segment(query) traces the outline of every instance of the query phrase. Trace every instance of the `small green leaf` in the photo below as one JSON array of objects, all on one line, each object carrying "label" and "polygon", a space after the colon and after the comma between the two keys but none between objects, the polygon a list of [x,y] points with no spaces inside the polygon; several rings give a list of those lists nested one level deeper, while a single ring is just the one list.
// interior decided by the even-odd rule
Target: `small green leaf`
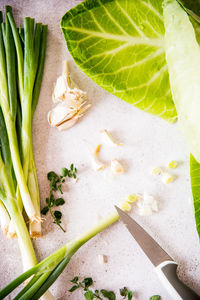
[{"label": "small green leaf", "polygon": [[68,291],[70,292],[74,292],[75,290],[79,288],[79,286],[77,285],[76,285],[72,286],[72,288]]},{"label": "small green leaf", "polygon": [[148,299],[151,300],[161,300],[161,296],[157,295],[153,295],[155,296],[152,296]]},{"label": "small green leaf", "polygon": [[85,288],[87,288],[93,284],[93,281],[91,277],[87,277],[89,278],[85,278],[82,282],[85,286]]},{"label": "small green leaf", "polygon": [[49,207],[50,199],[49,198],[46,198],[46,203]]},{"label": "small green leaf", "polygon": [[70,167],[71,171],[75,170],[74,169],[74,164],[71,164]]},{"label": "small green leaf", "polygon": [[59,211],[54,211],[54,215],[56,219],[60,220],[62,216],[62,213]]},{"label": "small green leaf", "polygon": [[47,176],[48,180],[51,181],[53,179],[55,179],[59,176],[53,171],[52,171],[48,173]]},{"label": "small green leaf", "polygon": [[46,215],[49,210],[50,209],[46,206],[41,210],[41,214]]},{"label": "small green leaf", "polygon": [[85,299],[88,300],[93,300],[94,299],[94,295],[92,291],[90,290],[88,290],[88,291],[84,293]]},{"label": "small green leaf", "polygon": [[55,205],[58,206],[63,205],[65,202],[66,201],[62,198],[57,198],[55,201]]},{"label": "small green leaf", "polygon": [[75,173],[73,173],[73,178],[76,179],[76,177],[77,177]]},{"label": "small green leaf", "polygon": [[68,176],[68,172],[69,172],[67,168],[62,168],[61,171],[61,175],[64,177]]},{"label": "small green leaf", "polygon": [[79,276],[75,276],[70,282],[75,283],[77,283],[79,278],[77,277]]},{"label": "small green leaf", "polygon": [[115,300],[116,298],[116,297],[113,291],[109,291],[102,289],[101,292],[103,296],[107,299],[111,300]]}]

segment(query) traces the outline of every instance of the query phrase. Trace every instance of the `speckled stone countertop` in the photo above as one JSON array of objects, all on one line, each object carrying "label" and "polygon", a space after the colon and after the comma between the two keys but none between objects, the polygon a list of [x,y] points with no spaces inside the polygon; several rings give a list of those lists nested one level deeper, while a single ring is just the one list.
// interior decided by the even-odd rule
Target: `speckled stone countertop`
[{"label": "speckled stone countertop", "polygon": [[[191,199],[189,172],[189,152],[182,136],[177,129],[177,125],[170,125],[160,119],[143,112],[116,98],[99,87],[82,73],[75,64],[69,54],[59,24],[61,17],[66,11],[81,1],[74,0],[37,0],[33,1],[29,0],[0,0],[1,9],[7,4],[12,5],[15,17],[19,21],[26,16],[30,16],[49,25],[47,53],[44,77],[38,106],[34,118],[33,134],[35,158],[36,162],[42,203],[44,204],[45,198],[48,192],[47,172],[51,170],[60,171],[60,167],[67,166],[72,162],[77,166],[79,172],[77,184],[66,184],[64,196],[66,203],[62,208],[64,216],[64,225],[67,230],[65,234],[54,225],[49,217],[43,222],[43,229],[44,237],[34,242],[35,248],[39,259],[43,258],[93,224],[99,217],[112,211],[113,205],[121,202],[127,194],[147,192],[158,198],[159,212],[147,217],[141,217],[136,215],[133,210],[131,214],[161,245],[179,263],[179,272],[180,278],[200,294],[200,250],[198,237],[195,228],[193,209]],[[84,299],[78,291],[71,294],[67,291],[71,285],[68,281],[76,275],[81,277],[92,276],[95,282],[95,287],[115,290],[119,299],[118,288],[127,286],[134,291],[134,299],[147,300],[151,296],[157,294],[161,295],[163,300],[171,299],[159,281],[151,264],[123,225],[119,222],[96,237],[83,247],[73,258],[66,269],[51,289],[56,299],[62,300],[66,299],[75,300]],[[69,130],[62,132],[49,128],[47,121],[47,113],[52,106],[51,96],[53,85],[62,68],[63,59],[69,59],[70,69],[72,77],[82,89],[86,90],[90,102],[92,106],[84,118],[80,120],[78,124]],[[88,150],[88,145],[94,147],[102,141],[100,131],[105,128],[110,130],[118,139],[124,143],[123,147],[110,148],[104,144],[100,155],[103,160],[108,161],[113,158],[117,158],[125,165],[126,173],[116,178],[108,178],[106,172],[95,173],[91,168],[90,157]],[[22,271],[18,246],[16,240],[6,240],[0,232],[0,287],[2,287]],[[172,160],[180,161],[179,167],[172,172],[177,176],[175,182],[165,186],[156,176],[151,175],[152,168],[156,166],[164,166]],[[105,254],[108,259],[107,263],[100,265],[98,259],[98,254]]]}]

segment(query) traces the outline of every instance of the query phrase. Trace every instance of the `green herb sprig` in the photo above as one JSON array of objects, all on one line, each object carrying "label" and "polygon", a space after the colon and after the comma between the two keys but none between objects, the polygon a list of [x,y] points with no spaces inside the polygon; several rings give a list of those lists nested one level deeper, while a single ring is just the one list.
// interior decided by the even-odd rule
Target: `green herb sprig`
[{"label": "green herb sprig", "polygon": [[[116,296],[114,292],[112,291],[108,291],[104,289],[98,290],[97,289],[93,290],[89,289],[93,284],[93,280],[91,277],[87,277],[81,281],[80,282],[78,276],[75,276],[71,281],[73,284],[72,288],[68,291],[71,292],[73,292],[78,289],[81,288],[84,290],[84,296],[86,300],[100,299],[101,300],[107,299],[112,300],[116,300]],[[121,289],[120,290],[120,295],[125,299],[131,300],[133,296],[133,292],[127,289],[129,288],[125,287]]]},{"label": "green herb sprig", "polygon": [[55,193],[59,191],[62,195],[63,193],[62,189],[62,185],[65,181],[66,176],[67,177],[76,179],[77,177],[77,170],[75,166],[74,168],[74,164],[70,164],[70,169],[64,168],[61,169],[61,175],[56,174],[54,171],[51,171],[47,174],[47,178],[50,182],[50,189],[49,196],[46,200],[46,205],[41,211],[42,214],[45,215],[49,212],[50,212],[54,224],[58,225],[63,232],[66,232],[64,228],[62,227],[61,222],[62,214],[61,212],[57,210],[53,211],[52,208],[60,206],[65,204],[65,200],[62,197],[56,198]]}]

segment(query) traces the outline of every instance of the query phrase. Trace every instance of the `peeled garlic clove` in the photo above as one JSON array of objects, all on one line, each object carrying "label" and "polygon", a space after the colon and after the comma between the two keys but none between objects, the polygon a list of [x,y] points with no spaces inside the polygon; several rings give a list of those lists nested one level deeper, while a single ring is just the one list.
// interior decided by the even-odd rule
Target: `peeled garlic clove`
[{"label": "peeled garlic clove", "polygon": [[114,159],[112,160],[111,161],[111,172],[116,175],[118,175],[124,173],[124,169],[122,165],[118,160]]}]

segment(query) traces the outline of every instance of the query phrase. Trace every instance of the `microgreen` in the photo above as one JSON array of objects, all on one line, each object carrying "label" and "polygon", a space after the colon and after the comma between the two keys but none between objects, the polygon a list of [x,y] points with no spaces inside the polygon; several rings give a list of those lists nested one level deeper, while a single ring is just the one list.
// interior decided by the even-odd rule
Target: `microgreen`
[{"label": "microgreen", "polygon": [[[73,292],[78,289],[81,288],[82,288],[84,292],[84,296],[86,300],[100,299],[101,300],[107,299],[112,300],[116,300],[116,296],[114,292],[103,289],[99,290],[97,289],[93,290],[89,289],[93,284],[93,279],[90,277],[86,277],[84,280],[80,281],[79,280],[78,276],[75,276],[71,281],[72,284],[73,282],[73,285],[69,291],[69,292]],[[124,299],[131,300],[133,295],[132,291],[131,291],[127,289],[129,288],[125,287],[121,289],[120,290],[120,294],[123,298]]]},{"label": "microgreen", "polygon": [[41,211],[42,214],[45,215],[49,212],[53,220],[53,223],[59,226],[62,231],[65,232],[65,229],[62,227],[61,222],[62,214],[61,212],[57,210],[53,211],[52,209],[53,207],[57,207],[65,204],[65,200],[61,197],[57,198],[56,199],[55,192],[60,192],[62,195],[63,193],[62,189],[62,185],[65,181],[66,176],[67,177],[76,179],[77,177],[77,170],[75,166],[74,168],[74,164],[70,164],[70,169],[64,168],[61,169],[61,175],[56,174],[54,171],[50,171],[47,175],[47,179],[48,179],[50,183],[49,182],[50,189],[49,196],[46,200],[46,205]]},{"label": "microgreen", "polygon": [[151,300],[161,300],[161,296],[157,295],[153,295],[155,296],[152,296],[148,299]]}]

